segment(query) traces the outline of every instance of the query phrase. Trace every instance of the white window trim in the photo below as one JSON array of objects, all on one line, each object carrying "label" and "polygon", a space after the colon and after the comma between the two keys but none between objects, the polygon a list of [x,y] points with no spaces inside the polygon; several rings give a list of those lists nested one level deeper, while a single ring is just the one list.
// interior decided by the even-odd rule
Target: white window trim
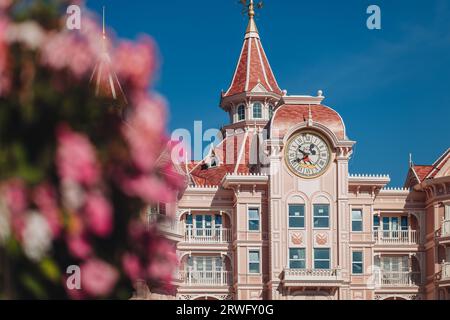
[{"label": "white window trim", "polygon": [[[258,101],[251,103],[251,119],[254,120],[264,120],[264,103]],[[259,118],[255,118],[254,115],[254,105],[256,104],[260,104],[261,106],[261,117]]]},{"label": "white window trim", "polygon": [[[357,208],[352,208],[350,214],[351,214],[350,229],[352,233],[363,233],[364,231],[364,213],[363,209]],[[353,228],[353,222],[355,221],[361,221],[361,225],[362,227],[360,231],[354,231]],[[361,220],[354,220],[353,217],[353,211],[357,211],[361,212]]]},{"label": "white window trim", "polygon": [[[332,226],[331,215],[332,217],[332,209],[331,204],[325,203],[313,203],[311,208],[312,220],[312,226],[313,230],[331,230]],[[315,219],[314,210],[314,206],[316,205],[324,205],[328,206],[328,227],[315,227],[314,224],[314,217]]]},{"label": "white window trim", "polygon": [[[365,257],[364,250],[360,249],[355,249],[351,251],[351,273],[352,275],[361,276],[365,274],[364,269],[364,259]],[[354,252],[358,252],[362,253],[362,262],[361,260],[362,266],[362,273],[354,273],[353,270],[353,265],[355,262],[353,258],[353,254]],[[358,261],[357,263],[359,263]]]},{"label": "white window trim", "polygon": [[[300,247],[288,247],[287,254],[288,265],[287,268],[290,269],[291,269],[290,266],[291,259],[290,258],[290,250],[293,249],[297,249],[304,250],[305,254],[305,258],[304,260],[305,264],[305,268],[303,269],[293,269],[296,270],[306,270],[308,266],[307,263],[308,262],[307,255],[307,248],[304,246]],[[298,259],[294,261],[302,261],[302,259]]]},{"label": "white window trim", "polygon": [[[261,261],[262,259],[261,252],[261,248],[248,248],[247,253],[247,272],[249,275],[256,276],[262,275],[262,265]],[[258,252],[259,260],[259,271],[258,273],[254,273],[250,272],[250,262],[251,264],[250,257],[250,252],[252,252],[253,251]],[[251,262],[254,263],[256,262]]]},{"label": "white window trim", "polygon": [[[260,233],[262,229],[261,222],[262,224],[262,217],[261,206],[259,205],[247,205],[246,214],[246,228],[247,232],[252,233]],[[259,221],[258,230],[250,230],[249,227],[249,221],[250,223],[249,214],[249,210],[251,209],[257,209],[258,211],[259,217]]]},{"label": "white window trim", "polygon": [[[314,247],[312,250],[312,269],[315,270],[332,270],[333,268],[332,261],[333,253],[331,248],[329,247]],[[316,269],[315,266],[316,259],[315,258],[315,250],[317,249],[328,249],[329,251],[329,260],[328,258],[329,264],[329,269]],[[321,261],[325,261],[327,260],[321,259],[318,260]]]},{"label": "white window trim", "polygon": [[[301,203],[288,203],[287,206],[287,214],[288,218],[287,221],[287,225],[289,230],[306,230],[307,225],[306,212],[306,205]],[[291,217],[289,214],[289,210],[290,206],[303,206],[304,211],[303,216],[304,222],[304,226],[302,227],[291,227],[290,225],[290,221],[289,221]]]},{"label": "white window trim", "polygon": [[[247,117],[247,106],[244,104],[239,104],[236,108],[236,121],[234,122],[238,123],[241,122],[246,121]],[[244,119],[240,119],[239,116],[239,109],[242,105],[244,108]]]}]

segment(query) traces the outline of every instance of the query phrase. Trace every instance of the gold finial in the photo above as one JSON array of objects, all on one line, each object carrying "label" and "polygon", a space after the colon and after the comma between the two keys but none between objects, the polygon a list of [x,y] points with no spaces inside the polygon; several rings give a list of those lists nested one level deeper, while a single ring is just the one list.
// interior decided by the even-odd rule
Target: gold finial
[{"label": "gold finial", "polygon": [[255,15],[254,6],[254,1],[252,0],[250,0],[249,6],[248,15],[250,19],[253,19]]},{"label": "gold finial", "polygon": [[255,14],[255,10],[258,9],[262,9],[263,7],[263,3],[262,1],[255,5],[254,0],[242,0],[240,1],[244,8],[243,13],[247,13],[249,18],[249,22],[246,33],[249,35],[257,36],[258,34],[258,30],[256,26],[256,24],[254,20]]}]

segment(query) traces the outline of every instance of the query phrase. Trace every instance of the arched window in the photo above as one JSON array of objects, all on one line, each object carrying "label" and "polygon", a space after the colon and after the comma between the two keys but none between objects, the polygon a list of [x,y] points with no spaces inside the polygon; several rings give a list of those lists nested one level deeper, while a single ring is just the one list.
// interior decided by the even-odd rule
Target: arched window
[{"label": "arched window", "polygon": [[254,103],[253,106],[253,119],[262,119],[262,107],[261,103]]},{"label": "arched window", "polygon": [[245,115],[245,107],[244,105],[240,105],[238,108],[238,121],[242,121],[245,120],[246,116]]},{"label": "arched window", "polygon": [[270,105],[269,108],[269,120],[272,118],[275,110],[275,107],[272,105]]}]

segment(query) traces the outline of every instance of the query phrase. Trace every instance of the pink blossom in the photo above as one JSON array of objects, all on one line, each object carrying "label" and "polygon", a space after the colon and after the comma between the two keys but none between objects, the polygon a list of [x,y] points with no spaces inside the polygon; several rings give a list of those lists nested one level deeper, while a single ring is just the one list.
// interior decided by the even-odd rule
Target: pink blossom
[{"label": "pink blossom", "polygon": [[120,80],[125,84],[138,91],[141,90],[146,90],[151,80],[151,76],[154,72],[156,63],[154,51],[154,43],[149,37],[141,37],[137,43],[126,41],[120,43],[115,52],[113,59],[115,61],[116,71]]},{"label": "pink blossom", "polygon": [[99,166],[96,157],[95,150],[87,137],[81,134],[76,133],[66,126],[60,126],[57,132],[58,146],[56,158],[56,162],[59,175],[63,180],[67,180],[88,185],[93,185],[99,180]]},{"label": "pink blossom", "polygon": [[42,46],[42,63],[56,70],[68,69],[77,78],[81,78],[89,75],[93,68],[95,63],[98,59],[99,53],[91,45],[88,38],[76,32],[67,31],[63,32],[53,33],[49,34]]},{"label": "pink blossom", "polygon": [[113,209],[111,205],[108,201],[101,193],[97,192],[96,193],[92,193],[87,196],[86,203],[84,210],[86,217],[88,228],[96,235],[103,238],[108,236],[111,234],[113,227]]},{"label": "pink blossom", "polygon": [[157,260],[151,262],[147,269],[147,273],[149,278],[166,283],[172,281],[173,275],[175,268],[174,264],[170,263],[169,261],[161,260]]},{"label": "pink blossom", "polygon": [[53,237],[57,237],[60,235],[62,228],[62,223],[60,213],[57,204],[56,196],[55,191],[51,185],[47,184],[40,184],[36,189],[34,193],[34,201],[38,207],[40,211],[46,219],[52,233]]},{"label": "pink blossom", "polygon": [[169,283],[172,279],[173,274],[178,264],[178,260],[175,249],[174,245],[170,243],[166,239],[160,238],[161,239],[156,239],[150,242],[149,248],[149,253],[152,258],[147,268],[147,273],[150,278],[164,282]]},{"label": "pink blossom", "polygon": [[162,102],[148,97],[144,97],[139,99],[136,106],[127,122],[123,125],[122,130],[124,136],[127,140],[130,147],[131,156],[136,166],[141,170],[147,172],[153,168],[165,144],[164,138],[165,122],[165,117],[164,106]]},{"label": "pink blossom", "polygon": [[178,264],[178,259],[176,254],[176,250],[173,244],[172,244],[167,240],[163,238],[160,238],[162,239],[152,241],[149,246],[149,254],[150,254],[156,258],[154,259],[164,260],[169,262],[174,265]]},{"label": "pink blossom", "polygon": [[133,254],[127,253],[123,256],[122,261],[122,266],[125,273],[133,282],[139,279],[142,275],[141,266],[139,258],[135,255]]},{"label": "pink blossom", "polygon": [[12,215],[23,213],[26,209],[28,205],[27,201],[27,197],[25,184],[23,180],[18,179],[14,179],[5,183],[3,187],[3,196],[8,207]]},{"label": "pink blossom", "polygon": [[119,278],[119,273],[114,267],[107,263],[101,260],[93,258],[84,263],[81,267],[81,284],[84,291],[89,295],[93,297],[106,297],[111,293],[115,286]]},{"label": "pink blossom", "polygon": [[92,248],[88,241],[82,236],[69,236],[67,240],[67,243],[68,249],[71,255],[75,258],[81,259],[84,260],[88,258],[91,254],[92,252]]},{"label": "pink blossom", "polygon": [[4,10],[8,8],[9,8],[12,3],[12,0],[0,0],[0,10]]},{"label": "pink blossom", "polygon": [[8,67],[10,57],[9,56],[9,52],[7,43],[5,38],[7,31],[9,23],[4,17],[0,16],[0,96],[6,95],[10,89],[11,82],[9,72],[9,65]]},{"label": "pink blossom", "polygon": [[120,183],[123,190],[126,194],[133,197],[137,197],[149,203],[162,202],[172,202],[175,198],[173,190],[160,178],[152,175],[140,175],[135,177],[123,177],[120,179]]}]

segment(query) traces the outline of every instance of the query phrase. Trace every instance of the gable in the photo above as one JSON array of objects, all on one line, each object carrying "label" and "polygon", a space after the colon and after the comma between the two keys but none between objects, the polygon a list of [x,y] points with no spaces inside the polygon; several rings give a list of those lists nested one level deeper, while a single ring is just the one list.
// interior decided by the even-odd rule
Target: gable
[{"label": "gable", "polygon": [[433,178],[437,178],[441,177],[448,176],[450,175],[450,156],[447,156],[436,168],[435,172],[432,172],[431,174]]},{"label": "gable", "polygon": [[252,90],[253,93],[264,93],[268,92],[266,88],[260,83],[258,83]]}]

